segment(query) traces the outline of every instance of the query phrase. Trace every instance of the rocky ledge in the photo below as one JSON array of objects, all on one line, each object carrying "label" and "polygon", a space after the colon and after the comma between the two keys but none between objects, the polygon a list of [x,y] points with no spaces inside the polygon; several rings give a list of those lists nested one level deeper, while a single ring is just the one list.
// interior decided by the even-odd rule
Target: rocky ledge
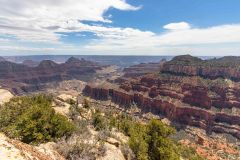
[{"label": "rocky ledge", "polygon": [[37,147],[38,146],[33,146],[20,142],[21,141],[11,139],[5,136],[4,134],[0,133],[0,155],[1,159],[6,160],[51,160],[65,160],[65,158],[63,157],[54,149],[55,143],[51,143],[43,144]]}]

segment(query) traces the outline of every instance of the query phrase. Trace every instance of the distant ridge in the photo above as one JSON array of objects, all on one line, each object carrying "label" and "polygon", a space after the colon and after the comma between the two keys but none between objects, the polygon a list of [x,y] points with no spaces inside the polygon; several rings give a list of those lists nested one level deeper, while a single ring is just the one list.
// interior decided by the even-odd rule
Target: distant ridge
[{"label": "distant ridge", "polygon": [[30,67],[35,67],[39,65],[39,62],[31,60],[24,60],[22,63],[22,64],[27,66]]},{"label": "distant ridge", "polygon": [[229,57],[216,58],[207,60],[203,60],[199,58],[188,55],[184,55],[175,57],[170,61],[165,63],[162,68],[161,72],[165,73],[169,73],[184,76],[198,76],[211,79],[224,78],[230,79],[236,81],[240,81],[240,57],[228,56]]},{"label": "distant ridge", "polygon": [[7,61],[2,57],[0,55],[0,62],[5,61]]},{"label": "distant ridge", "polygon": [[24,63],[20,63],[20,64],[7,61],[0,62],[0,85],[2,85],[6,88],[11,89],[15,94],[19,94],[23,92],[35,91],[40,89],[39,87],[50,82],[58,82],[66,80],[70,80],[74,79],[87,81],[90,78],[96,73],[96,70],[101,70],[104,66],[94,62],[90,61],[80,60],[76,58],[70,58],[64,63],[59,64],[53,61],[49,60],[44,60],[40,62],[38,66],[34,66],[25,65]]}]

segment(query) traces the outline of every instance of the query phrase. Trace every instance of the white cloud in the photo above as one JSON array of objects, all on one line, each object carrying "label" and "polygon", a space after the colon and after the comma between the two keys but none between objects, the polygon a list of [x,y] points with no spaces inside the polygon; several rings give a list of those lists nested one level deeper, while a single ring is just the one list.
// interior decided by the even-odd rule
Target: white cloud
[{"label": "white cloud", "polygon": [[[215,55],[232,54],[236,55],[240,53],[240,46],[233,45],[236,43],[240,45],[240,24],[234,24],[230,25],[226,25],[216,26],[208,28],[191,28],[183,30],[170,30],[169,32],[163,33],[158,34],[150,32],[144,32],[136,29],[122,30],[124,36],[121,37],[119,33],[114,36],[119,38],[105,37],[99,40],[93,42],[85,47],[90,50],[115,52],[120,53],[120,52],[140,54],[148,53],[155,54],[170,54],[168,53],[177,54],[184,54],[183,52],[184,50],[185,54],[193,51],[201,55]],[[199,51],[204,51],[202,53]]]},{"label": "white cloud", "polygon": [[[129,4],[124,0],[37,0],[0,0],[0,35],[10,35],[16,41],[28,41],[36,43],[54,43],[52,47],[37,47],[21,46],[17,43],[11,43],[11,39],[7,40],[3,38],[0,39],[0,52],[6,50],[37,52],[58,52],[63,51],[66,53],[70,52],[95,54],[99,53],[120,54],[166,54],[170,53],[175,54],[182,54],[191,52],[206,54],[238,54],[240,50],[240,45],[234,45],[234,43],[240,44],[240,24],[235,24],[215,26],[206,28],[195,28],[190,24],[186,22],[180,22],[167,24],[162,27],[168,31],[160,33],[155,33],[151,31],[145,31],[135,28],[106,27],[105,23],[111,23],[112,14],[104,15],[109,8],[115,8],[121,10],[137,10],[141,7],[136,7]],[[80,32],[75,34],[83,36],[86,34],[80,34],[84,31],[94,33],[98,38],[83,46],[62,47],[67,45],[60,41],[61,32],[65,33]],[[84,24],[83,20],[102,22],[102,25],[92,25]],[[3,41],[5,46],[3,46]]]},{"label": "white cloud", "polygon": [[124,1],[126,0],[59,0],[9,0],[0,0],[0,34],[8,34],[13,35],[17,38],[21,40],[34,41],[44,41],[55,42],[59,40],[59,35],[54,32],[60,31],[73,32],[77,30],[81,30],[82,20],[94,21],[105,22],[109,23],[112,20],[104,18],[104,14],[108,9],[112,7],[121,10],[137,10],[141,7],[136,7],[129,4]]},{"label": "white cloud", "polygon": [[[18,46],[12,47],[8,47],[8,50],[30,51],[40,52],[42,49],[42,52],[58,53],[89,54],[142,54],[144,55],[149,54],[153,54],[157,55],[161,54],[166,55],[166,54],[170,55],[183,54],[189,53],[197,55],[239,55],[240,51],[240,30],[240,24],[224,25],[220,26],[216,26],[208,28],[194,28],[183,30],[173,30],[166,32],[158,34],[148,31],[142,31],[138,29],[128,28],[109,28],[102,26],[92,26],[84,24],[69,24],[75,26],[74,30],[79,32],[84,31],[93,32],[100,38],[94,39],[88,44],[83,46],[79,46],[63,47],[63,43],[58,45],[53,48],[45,47],[47,48],[33,48],[29,47],[25,48],[22,48]],[[62,28],[57,31],[68,32],[70,31],[67,29]],[[0,51],[4,49],[0,47]]]},{"label": "white cloud", "polygon": [[233,24],[231,25],[225,25],[217,26],[206,28],[195,28],[183,30],[175,30],[158,36],[160,43],[165,44],[173,45],[200,44],[222,43],[233,43],[237,42],[240,43],[240,24]]},{"label": "white cloud", "polygon": [[170,23],[162,27],[165,29],[172,30],[186,30],[191,28],[191,25],[189,23],[185,22],[179,22],[177,23]]}]

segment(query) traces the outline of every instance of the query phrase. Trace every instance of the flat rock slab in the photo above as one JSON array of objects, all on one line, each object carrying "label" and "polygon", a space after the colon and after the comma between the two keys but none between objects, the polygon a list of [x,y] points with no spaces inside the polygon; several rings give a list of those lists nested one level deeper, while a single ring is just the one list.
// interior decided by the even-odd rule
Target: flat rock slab
[{"label": "flat rock slab", "polygon": [[3,89],[0,89],[0,105],[4,103],[9,101],[13,96],[13,94],[7,90]]}]

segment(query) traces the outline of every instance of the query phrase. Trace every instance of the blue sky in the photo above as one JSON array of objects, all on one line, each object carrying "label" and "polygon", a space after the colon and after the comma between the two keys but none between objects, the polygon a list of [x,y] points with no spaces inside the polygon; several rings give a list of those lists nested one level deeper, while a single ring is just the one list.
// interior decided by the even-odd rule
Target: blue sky
[{"label": "blue sky", "polygon": [[239,23],[240,19],[240,0],[129,0],[128,2],[136,6],[142,6],[142,9],[134,12],[120,12],[117,10],[110,10],[106,13],[113,14],[113,21],[115,26],[140,28],[144,30],[150,30],[156,32],[161,32],[163,31],[161,26],[163,26],[169,23],[185,21],[199,27],[207,27],[225,24]]},{"label": "blue sky", "polygon": [[73,54],[96,55],[100,54],[107,55],[169,55],[190,54],[202,56],[211,56],[240,55],[240,0],[124,0],[21,0],[0,0],[0,55],[26,55],[49,54]]}]

